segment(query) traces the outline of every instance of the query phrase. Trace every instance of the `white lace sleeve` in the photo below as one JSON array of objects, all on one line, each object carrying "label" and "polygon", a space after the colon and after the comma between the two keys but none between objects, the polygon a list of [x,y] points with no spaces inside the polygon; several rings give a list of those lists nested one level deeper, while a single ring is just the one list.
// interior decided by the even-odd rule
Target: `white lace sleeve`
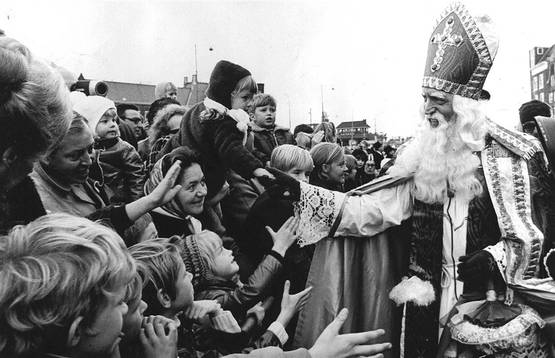
[{"label": "white lace sleeve", "polygon": [[342,205],[346,195],[343,193],[332,191],[305,183],[301,182],[300,185],[301,192],[299,201],[294,204],[295,215],[300,217],[300,224],[297,232],[299,245],[302,246],[315,243],[327,236],[335,220],[339,214]]},{"label": "white lace sleeve", "polygon": [[341,214],[340,222],[334,236],[356,236],[361,237],[372,236],[392,226],[399,225],[402,221],[410,216],[412,208],[412,201],[410,195],[410,184],[407,182],[398,186],[359,196],[352,196],[346,197],[345,193],[336,192],[313,186],[305,183],[301,183],[301,193],[300,200],[295,205],[295,215],[301,218],[298,233],[298,241],[301,246],[314,243],[328,236],[329,232],[337,217]]}]

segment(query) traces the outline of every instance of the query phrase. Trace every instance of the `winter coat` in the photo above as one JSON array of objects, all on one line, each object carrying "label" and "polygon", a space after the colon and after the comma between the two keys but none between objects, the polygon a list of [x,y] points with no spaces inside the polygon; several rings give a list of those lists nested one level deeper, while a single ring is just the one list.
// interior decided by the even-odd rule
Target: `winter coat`
[{"label": "winter coat", "polygon": [[95,141],[95,149],[99,151],[98,160],[102,170],[102,178],[94,177],[92,178],[108,186],[114,192],[113,202],[121,202],[130,203],[144,196],[143,190],[144,182],[144,170],[142,161],[136,149],[130,144],[119,138],[112,138],[110,139]]},{"label": "winter coat", "polygon": [[270,161],[271,153],[275,147],[285,144],[294,144],[294,140],[292,135],[288,128],[281,127],[276,125],[271,129],[260,127],[251,121],[250,125],[254,136],[254,149],[253,154],[264,164]]},{"label": "winter coat", "polygon": [[76,184],[68,186],[63,185],[57,182],[45,172],[41,164],[37,163],[32,173],[29,175],[33,182],[38,196],[38,200],[35,198],[30,202],[41,203],[44,214],[49,213],[62,212],[95,220],[107,219],[121,237],[126,237],[125,232],[135,223],[129,219],[124,205],[111,205],[108,196],[104,187],[88,177],[83,184]]},{"label": "winter coat", "polygon": [[243,144],[244,135],[236,127],[237,122],[228,116],[218,116],[214,118],[201,118],[201,114],[206,108],[203,103],[198,103],[186,113],[182,120],[180,130],[166,145],[158,154],[157,160],[178,146],[186,146],[198,152],[201,156],[208,191],[207,198],[211,198],[220,191],[225,180],[227,169],[232,169],[246,179],[252,178],[255,169],[264,167],[263,163],[247,150]]}]

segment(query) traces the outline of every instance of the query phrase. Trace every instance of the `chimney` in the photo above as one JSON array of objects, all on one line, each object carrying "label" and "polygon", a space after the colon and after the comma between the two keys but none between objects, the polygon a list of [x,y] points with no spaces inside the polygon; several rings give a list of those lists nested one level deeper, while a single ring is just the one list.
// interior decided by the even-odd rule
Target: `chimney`
[{"label": "chimney", "polygon": [[264,84],[262,83],[257,83],[258,91],[260,93],[264,93]]},{"label": "chimney", "polygon": [[184,86],[185,88],[188,82],[188,76],[184,76]]},{"label": "chimney", "polygon": [[198,83],[197,80],[197,74],[193,74],[192,77],[192,82],[193,84],[197,84]]}]

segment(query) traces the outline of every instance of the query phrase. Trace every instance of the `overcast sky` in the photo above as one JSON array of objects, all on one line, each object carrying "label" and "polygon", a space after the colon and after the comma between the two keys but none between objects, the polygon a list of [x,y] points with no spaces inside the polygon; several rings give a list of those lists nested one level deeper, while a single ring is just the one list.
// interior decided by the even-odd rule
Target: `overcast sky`
[{"label": "overcast sky", "polygon": [[[384,131],[392,135],[410,135],[414,129],[421,100],[421,82],[429,37],[439,15],[450,2],[445,0],[355,1],[194,1],[57,1],[3,0],[0,9],[0,28],[27,45],[33,52],[77,73],[83,72],[87,78],[154,84],[168,79],[182,86],[184,76],[191,76],[195,70],[194,46],[197,46],[199,80],[206,82],[215,63],[223,58],[240,64],[251,71],[257,81],[265,83],[265,92],[274,95],[278,102],[278,123],[285,126],[309,122],[311,110],[313,123],[320,120],[323,94],[325,108],[333,122],[367,119],[372,127],[375,119],[379,131]],[[555,42],[555,0],[506,1],[469,0],[464,2],[473,14],[488,14],[494,22],[500,39],[499,50],[485,87],[492,95],[490,106],[491,118],[512,128],[518,120],[517,108],[530,98],[528,51],[534,46],[552,46]]]}]

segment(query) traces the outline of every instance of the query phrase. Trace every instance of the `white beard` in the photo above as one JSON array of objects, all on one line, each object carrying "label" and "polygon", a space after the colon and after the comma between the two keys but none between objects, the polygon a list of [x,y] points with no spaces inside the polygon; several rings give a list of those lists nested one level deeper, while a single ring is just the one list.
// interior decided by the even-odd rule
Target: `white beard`
[{"label": "white beard", "polygon": [[428,121],[421,112],[422,121],[419,131],[415,137],[399,154],[395,164],[388,172],[393,175],[414,174],[414,185],[413,194],[415,198],[426,203],[443,203],[447,197],[450,191],[460,197],[470,200],[482,192],[482,187],[475,175],[476,170],[480,164],[480,159],[472,152],[482,148],[483,144],[485,116],[479,110],[478,106],[463,97],[455,96],[453,105],[456,115],[449,123],[441,114],[437,113],[431,116],[440,122],[436,128],[432,128]]}]

